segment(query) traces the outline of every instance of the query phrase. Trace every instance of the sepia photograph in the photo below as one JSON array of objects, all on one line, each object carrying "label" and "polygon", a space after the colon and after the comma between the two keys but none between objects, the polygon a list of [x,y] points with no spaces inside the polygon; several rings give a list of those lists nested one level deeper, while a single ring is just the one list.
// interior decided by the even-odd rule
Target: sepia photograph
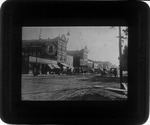
[{"label": "sepia photograph", "polygon": [[21,87],[21,100],[24,101],[126,101],[128,98],[128,67],[127,63],[128,59],[128,26],[51,26],[49,27],[22,27],[22,64]]}]

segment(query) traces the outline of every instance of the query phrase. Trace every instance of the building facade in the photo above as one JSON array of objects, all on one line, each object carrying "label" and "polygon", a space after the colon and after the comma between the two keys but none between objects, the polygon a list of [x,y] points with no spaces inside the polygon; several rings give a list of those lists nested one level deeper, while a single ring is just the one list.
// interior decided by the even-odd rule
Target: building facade
[{"label": "building facade", "polygon": [[87,70],[88,66],[87,67],[88,61],[88,50],[86,46],[84,49],[72,51],[67,51],[67,55],[73,56],[73,67],[75,68],[76,72],[83,72]]},{"label": "building facade", "polygon": [[55,71],[55,73],[59,73],[58,72],[63,69],[61,68],[63,67],[61,63],[65,63],[67,59],[67,45],[68,41],[65,36],[64,34],[53,39],[48,39],[30,40],[23,40],[22,43],[22,73],[24,74],[28,74],[30,71],[30,69],[32,73],[33,71],[33,75],[36,72],[43,74],[47,73],[49,71]]},{"label": "building facade", "polygon": [[67,55],[67,61],[66,61],[69,68],[71,68],[73,71],[73,56]]}]

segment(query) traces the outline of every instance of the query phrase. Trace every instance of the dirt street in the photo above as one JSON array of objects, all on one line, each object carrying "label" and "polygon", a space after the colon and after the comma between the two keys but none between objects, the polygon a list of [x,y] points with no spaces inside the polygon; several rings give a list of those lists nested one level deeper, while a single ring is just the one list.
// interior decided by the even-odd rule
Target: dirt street
[{"label": "dirt street", "polygon": [[95,75],[49,75],[33,76],[28,74],[26,75],[22,75],[22,100],[26,100],[31,101],[29,100],[40,101],[45,101],[64,100],[109,100],[107,101],[114,100],[126,100],[127,96],[126,95],[121,93],[121,94],[111,91],[104,89],[107,87],[120,88],[119,79],[117,78],[103,78],[99,76]]}]

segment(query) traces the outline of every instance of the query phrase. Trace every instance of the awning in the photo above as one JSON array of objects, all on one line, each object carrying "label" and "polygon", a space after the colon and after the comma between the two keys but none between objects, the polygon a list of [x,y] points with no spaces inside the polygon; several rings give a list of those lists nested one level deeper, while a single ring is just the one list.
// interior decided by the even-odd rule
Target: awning
[{"label": "awning", "polygon": [[54,68],[52,64],[48,64],[48,65],[51,69],[55,69]]},{"label": "awning", "polygon": [[60,67],[56,64],[52,64],[54,67],[60,69]]},{"label": "awning", "polygon": [[73,66],[69,66],[70,69],[74,69],[74,67]]},{"label": "awning", "polygon": [[53,60],[40,58],[32,57],[30,55],[29,60],[29,62],[34,63],[38,62],[36,63],[46,64],[52,69],[57,68],[61,68],[57,65],[57,61]]},{"label": "awning", "polygon": [[56,63],[58,62],[53,60],[41,58],[29,56],[29,62],[33,63],[37,63],[46,64]]},{"label": "awning", "polygon": [[69,67],[69,65],[65,63],[61,63],[63,66],[68,67]]}]

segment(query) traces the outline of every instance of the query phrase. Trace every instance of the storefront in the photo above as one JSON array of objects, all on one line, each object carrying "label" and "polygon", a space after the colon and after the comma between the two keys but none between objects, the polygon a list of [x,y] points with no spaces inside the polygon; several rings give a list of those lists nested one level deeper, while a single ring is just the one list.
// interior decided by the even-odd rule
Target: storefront
[{"label": "storefront", "polygon": [[[46,59],[34,57],[30,56],[29,59],[30,69],[33,74],[42,74],[53,73],[51,72],[55,73],[59,73],[60,68],[57,64],[57,61],[53,60]],[[36,73],[37,72],[39,73]]]},{"label": "storefront", "polygon": [[64,34],[60,35],[59,36],[52,39],[46,39],[28,40],[23,40],[22,43],[22,72],[23,74],[27,74],[30,73],[31,70],[35,69],[41,73],[41,74],[46,73],[48,69],[53,70],[59,69],[60,71],[60,67],[59,67],[57,62],[66,62],[67,50],[67,45],[68,41],[65,36]]}]

